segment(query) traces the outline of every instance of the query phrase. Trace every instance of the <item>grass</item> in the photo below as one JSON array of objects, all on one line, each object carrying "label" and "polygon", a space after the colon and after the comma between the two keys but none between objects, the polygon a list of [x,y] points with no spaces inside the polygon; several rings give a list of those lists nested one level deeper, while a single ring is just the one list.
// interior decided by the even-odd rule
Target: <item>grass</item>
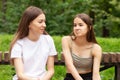
[{"label": "grass", "polygon": [[119,45],[120,41],[120,38],[97,38],[98,43],[100,44],[104,52],[120,52],[120,43]]},{"label": "grass", "polygon": [[14,74],[14,70],[11,69],[13,68],[9,65],[0,65],[0,80],[12,80],[12,75]]},{"label": "grass", "polygon": [[[120,52],[120,38],[103,38],[97,37],[97,40],[101,47],[102,47],[104,53],[105,52]],[[10,69],[12,69],[12,66],[8,65],[0,65],[0,80],[11,80],[13,75],[12,75],[14,72],[15,71]],[[4,35],[0,35],[0,51],[5,52],[3,51],[8,51],[10,43],[10,42],[12,39],[13,35],[9,35],[3,34]],[[51,79],[54,80],[63,80],[66,72],[65,73],[65,69],[66,71],[65,66],[55,66],[55,74],[53,78]],[[101,72],[100,72],[102,80],[114,80],[114,67],[113,67],[111,68],[110,68]],[[54,40],[56,48],[57,52],[58,50],[59,57],[60,59],[60,54],[62,50],[61,47],[61,38],[63,37],[59,36],[52,36]]]}]

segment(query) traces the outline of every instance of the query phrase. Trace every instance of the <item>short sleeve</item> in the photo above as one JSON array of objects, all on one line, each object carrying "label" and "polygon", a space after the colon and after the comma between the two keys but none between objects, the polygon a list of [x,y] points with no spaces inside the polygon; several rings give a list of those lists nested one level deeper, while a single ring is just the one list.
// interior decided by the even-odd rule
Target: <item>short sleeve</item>
[{"label": "short sleeve", "polygon": [[57,53],[54,42],[51,36],[47,37],[49,38],[49,47],[50,51],[49,49],[50,53],[49,51],[49,56],[57,55]]},{"label": "short sleeve", "polygon": [[11,51],[11,59],[14,58],[21,58],[22,56],[22,47],[19,43],[15,43]]}]

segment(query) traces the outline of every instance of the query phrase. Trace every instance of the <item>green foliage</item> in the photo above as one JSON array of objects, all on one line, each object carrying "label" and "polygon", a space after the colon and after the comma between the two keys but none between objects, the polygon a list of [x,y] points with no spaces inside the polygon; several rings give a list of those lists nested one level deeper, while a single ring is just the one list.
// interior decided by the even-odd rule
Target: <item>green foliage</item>
[{"label": "green foliage", "polygon": [[[48,32],[52,35],[63,35],[70,34],[70,33],[72,30],[73,20],[74,16],[78,13],[83,13],[92,14],[90,15],[94,20],[94,22],[95,32],[97,36],[102,36],[103,31],[102,31],[104,26],[106,28],[109,30],[109,37],[120,37],[119,28],[120,30],[120,14],[120,1],[116,0],[79,0],[34,0],[22,0],[18,1],[14,0],[7,0],[5,4],[6,4],[7,7],[5,11],[6,12],[2,12],[3,6],[3,4],[1,0],[0,3],[2,6],[0,6],[0,12],[1,10],[0,17],[0,33],[15,33],[16,30],[18,26],[19,20],[22,14],[22,13],[25,9],[27,7],[31,5],[33,5],[41,8],[45,11],[47,19],[47,28],[46,28]],[[93,13],[93,14],[91,13],[92,11]]]},{"label": "green foliage", "polygon": [[0,80],[12,80],[12,73],[13,75],[15,71],[11,69],[13,68],[9,65],[0,65]]},{"label": "green foliage", "polygon": [[108,69],[101,72],[100,71],[101,79],[104,80],[114,80],[114,70],[115,72],[114,67],[112,67]]},{"label": "green foliage", "polygon": [[7,2],[5,2],[6,6],[5,14],[3,11],[0,15],[0,32],[3,33],[14,33],[16,30],[18,26],[19,20],[21,16],[22,13],[27,5],[27,1],[26,3],[25,0],[18,1],[12,0],[7,0]]},{"label": "green foliage", "polygon": [[51,79],[54,80],[64,80],[65,75],[66,71],[66,67],[64,66],[55,66],[55,73],[53,78]]},{"label": "green foliage", "polygon": [[12,39],[13,35],[1,34],[0,37],[0,51],[4,52],[9,50],[10,43]]},{"label": "green foliage", "polygon": [[120,47],[119,42],[120,44],[120,38],[97,38],[98,43],[100,44],[104,52],[120,52]]},{"label": "green foliage", "polygon": [[92,0],[90,4],[91,4],[91,12],[92,10],[95,14],[95,26],[94,24],[96,35],[98,36],[102,36],[103,28],[104,26],[108,31],[109,29],[109,36],[107,37],[120,37],[120,35],[119,31],[120,27],[119,28],[120,24],[119,22],[120,20],[120,14],[119,16],[120,11],[119,13],[120,7],[120,1],[114,0],[108,0],[110,1],[105,0],[101,0],[95,1],[97,0]]}]

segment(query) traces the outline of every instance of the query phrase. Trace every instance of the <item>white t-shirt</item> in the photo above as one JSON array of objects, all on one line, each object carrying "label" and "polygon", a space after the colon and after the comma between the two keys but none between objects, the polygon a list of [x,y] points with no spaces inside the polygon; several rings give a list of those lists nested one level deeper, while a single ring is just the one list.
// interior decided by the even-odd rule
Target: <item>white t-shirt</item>
[{"label": "white t-shirt", "polygon": [[[30,40],[26,37],[17,41],[13,47],[11,53],[11,58],[22,58],[23,62],[24,70],[24,74],[31,77],[38,77],[40,78],[44,76],[46,72],[46,64],[48,57],[49,56],[53,56],[57,54],[54,44],[52,37],[48,35],[40,35],[39,41],[38,39],[36,42],[34,42]],[[13,78],[13,80],[17,80],[18,78],[16,74]]]}]

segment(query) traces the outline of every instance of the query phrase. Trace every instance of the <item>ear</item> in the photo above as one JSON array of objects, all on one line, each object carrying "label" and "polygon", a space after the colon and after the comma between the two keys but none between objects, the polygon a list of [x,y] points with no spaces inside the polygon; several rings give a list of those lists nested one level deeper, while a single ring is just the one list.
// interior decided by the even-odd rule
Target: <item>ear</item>
[{"label": "ear", "polygon": [[31,21],[28,26],[30,29],[32,24],[31,23]]}]

